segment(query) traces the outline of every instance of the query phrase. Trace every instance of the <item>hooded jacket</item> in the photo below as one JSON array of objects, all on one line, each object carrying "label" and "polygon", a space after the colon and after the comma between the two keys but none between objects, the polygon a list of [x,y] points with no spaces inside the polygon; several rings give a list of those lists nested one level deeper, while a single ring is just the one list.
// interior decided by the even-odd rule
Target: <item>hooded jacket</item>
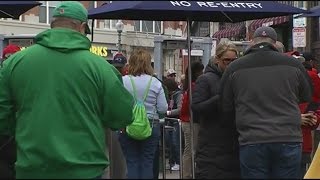
[{"label": "hooded jacket", "polygon": [[209,64],[205,69],[205,73],[196,80],[196,84],[192,96],[192,108],[195,118],[196,119],[200,119],[200,127],[198,136],[198,140],[196,160],[197,164],[196,175],[196,179],[210,178],[208,179],[217,178],[240,178],[240,171],[239,169],[240,165],[238,155],[238,144],[235,126],[231,126],[225,127],[221,125],[222,112],[220,106],[220,97],[219,95],[220,83],[222,72],[217,65],[213,65]]},{"label": "hooded jacket", "polygon": [[105,154],[105,129],[109,127],[115,129],[124,128],[132,122],[132,110],[134,102],[133,97],[123,86],[121,76],[114,67],[98,56],[89,51],[91,44],[87,37],[73,30],[61,28],[54,28],[38,34],[35,38],[35,44],[13,55],[5,62],[0,74],[0,133],[4,132],[9,125],[8,118],[15,111],[15,136],[17,144],[16,178],[41,178],[46,179],[71,178],[75,179],[84,178],[92,178],[102,175],[109,162]]}]

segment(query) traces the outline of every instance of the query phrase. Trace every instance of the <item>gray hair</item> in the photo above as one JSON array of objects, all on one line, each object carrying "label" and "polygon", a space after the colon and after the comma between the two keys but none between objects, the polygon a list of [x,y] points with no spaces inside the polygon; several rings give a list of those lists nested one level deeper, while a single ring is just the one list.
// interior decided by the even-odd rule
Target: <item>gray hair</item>
[{"label": "gray hair", "polygon": [[268,37],[256,37],[253,39],[253,43],[256,44],[263,43],[264,42],[274,44],[276,43],[276,41]]},{"label": "gray hair", "polygon": [[276,41],[276,42],[275,46],[280,53],[284,53],[285,52],[285,48],[283,44],[284,43],[279,42],[281,41]]},{"label": "gray hair", "polygon": [[53,17],[50,25],[52,29],[53,28],[59,27],[72,29],[77,30],[77,27],[81,25],[82,22],[79,20],[74,19],[65,17],[54,17],[54,19]]}]

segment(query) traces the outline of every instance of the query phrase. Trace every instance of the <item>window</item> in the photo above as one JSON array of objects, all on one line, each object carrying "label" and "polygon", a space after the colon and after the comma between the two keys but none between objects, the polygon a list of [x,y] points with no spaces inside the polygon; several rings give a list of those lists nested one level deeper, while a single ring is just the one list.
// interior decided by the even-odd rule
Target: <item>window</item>
[{"label": "window", "polygon": [[161,22],[162,21],[134,21],[134,31],[143,32],[160,33],[161,33],[161,27],[162,29]]},{"label": "window", "polygon": [[294,1],[294,6],[296,7],[303,8],[304,6],[304,1]]},{"label": "window", "polygon": [[39,21],[40,23],[44,23],[49,24],[51,22],[54,8],[62,1],[41,1],[39,2],[43,4],[40,6],[39,17]]},{"label": "window", "polygon": [[104,23],[104,28],[107,29],[116,29],[116,22],[117,24],[118,20],[105,20]]}]

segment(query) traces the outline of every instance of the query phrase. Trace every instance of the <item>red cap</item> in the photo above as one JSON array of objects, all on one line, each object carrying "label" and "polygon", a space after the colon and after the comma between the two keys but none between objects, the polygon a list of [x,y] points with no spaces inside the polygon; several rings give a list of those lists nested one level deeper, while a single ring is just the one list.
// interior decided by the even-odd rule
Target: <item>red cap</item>
[{"label": "red cap", "polygon": [[2,58],[5,58],[6,56],[6,54],[13,54],[21,50],[20,47],[12,44],[9,45],[4,48]]}]

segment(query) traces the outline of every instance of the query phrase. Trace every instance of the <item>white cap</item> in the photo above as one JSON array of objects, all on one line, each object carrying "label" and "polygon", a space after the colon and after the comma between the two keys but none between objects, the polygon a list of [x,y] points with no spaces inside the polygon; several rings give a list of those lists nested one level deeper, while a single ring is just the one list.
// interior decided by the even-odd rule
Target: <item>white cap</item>
[{"label": "white cap", "polygon": [[175,70],[173,69],[169,69],[167,72],[167,76],[171,75],[172,74],[177,74]]}]

